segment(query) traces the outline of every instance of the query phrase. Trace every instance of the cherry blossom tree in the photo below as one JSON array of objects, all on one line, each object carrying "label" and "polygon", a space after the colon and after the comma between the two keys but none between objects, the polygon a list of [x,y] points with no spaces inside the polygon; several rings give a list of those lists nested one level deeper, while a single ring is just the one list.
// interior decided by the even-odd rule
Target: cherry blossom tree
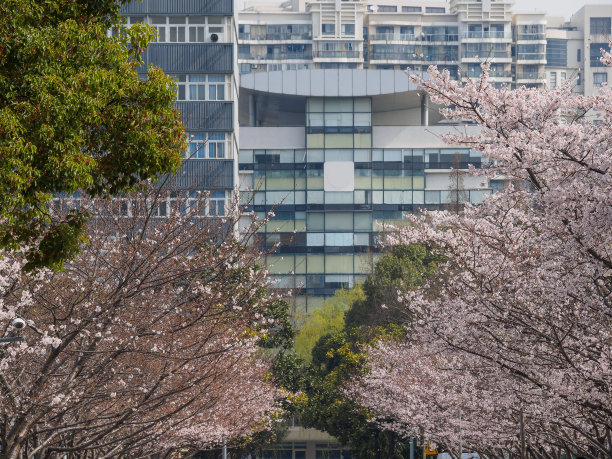
[{"label": "cherry blossom tree", "polygon": [[[411,217],[413,224],[388,237],[387,245],[423,243],[445,255],[449,261],[440,266],[439,277],[415,291],[400,295],[403,304],[418,316],[414,323],[407,324],[408,338],[403,344],[385,344],[371,350],[371,375],[353,391],[380,416],[390,417],[395,428],[408,432],[421,432],[457,452],[458,445],[493,456],[508,451],[521,456],[558,457],[563,454],[587,457],[612,458],[612,136],[612,91],[604,85],[591,96],[575,95],[570,81],[555,90],[494,88],[488,81],[488,65],[484,64],[482,77],[460,84],[445,71],[429,68],[429,79],[414,78],[438,105],[447,119],[473,122],[480,127],[478,134],[468,135],[459,129],[444,140],[479,150],[490,160],[489,167],[471,172],[506,181],[507,187],[478,206],[466,205],[463,213],[431,212]],[[603,62],[612,66],[612,57],[604,52]]]},{"label": "cherry blossom tree", "polygon": [[274,331],[275,323],[267,308],[277,299],[266,290],[266,273],[258,263],[258,256],[245,243],[259,225],[255,223],[238,235],[235,230],[240,214],[231,212],[228,217],[208,217],[210,206],[208,193],[187,193],[156,186],[113,200],[53,201],[55,213],[76,205],[93,214],[87,233],[88,241],[74,260],[67,262],[63,271],[42,270],[34,276],[25,275],[21,269],[26,260],[17,254],[2,254],[0,261],[0,336],[12,333],[10,321],[21,316],[28,324],[21,334],[26,340],[0,346],[0,454],[10,458],[67,455],[71,457],[111,457],[169,451],[177,447],[202,448],[265,428],[281,396],[266,379],[270,363],[259,350],[258,341]]}]

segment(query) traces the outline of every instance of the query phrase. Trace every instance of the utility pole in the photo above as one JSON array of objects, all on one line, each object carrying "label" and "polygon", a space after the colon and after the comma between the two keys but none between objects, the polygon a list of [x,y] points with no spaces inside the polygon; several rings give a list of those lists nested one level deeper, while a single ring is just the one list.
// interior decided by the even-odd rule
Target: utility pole
[{"label": "utility pole", "polygon": [[462,459],[462,415],[461,408],[459,408],[459,459]]},{"label": "utility pole", "polygon": [[524,419],[524,409],[523,405],[521,405],[520,414],[520,459],[526,459],[526,449],[525,440]]},{"label": "utility pole", "polygon": [[222,459],[227,459],[227,442],[225,438],[223,439],[222,454]]},{"label": "utility pole", "polygon": [[414,454],[414,446],[415,440],[414,436],[411,436],[410,439],[410,448],[409,459],[415,459]]}]

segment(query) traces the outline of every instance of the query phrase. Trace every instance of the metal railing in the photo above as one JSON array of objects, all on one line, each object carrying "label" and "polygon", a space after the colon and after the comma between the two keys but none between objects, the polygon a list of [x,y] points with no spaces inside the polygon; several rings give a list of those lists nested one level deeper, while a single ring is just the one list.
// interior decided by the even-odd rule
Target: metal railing
[{"label": "metal railing", "polygon": [[312,33],[288,33],[284,34],[280,33],[268,34],[255,34],[243,32],[244,33],[239,33],[239,40],[256,40],[260,41],[273,40],[312,40]]},{"label": "metal railing", "polygon": [[546,54],[544,53],[520,53],[520,51],[517,55],[517,60],[522,61],[535,61],[546,60]]},{"label": "metal railing", "polygon": [[465,31],[461,33],[462,38],[485,39],[505,39],[503,38],[509,39],[511,38],[511,34],[504,31]]},{"label": "metal railing", "polygon": [[544,33],[518,33],[517,36],[517,40],[546,40],[546,34]]},{"label": "metal railing", "polygon": [[516,79],[519,80],[545,80],[546,78],[546,74],[544,73],[520,73],[516,75]]},{"label": "metal railing", "polygon": [[362,51],[330,51],[324,50],[322,51],[313,51],[313,58],[362,58]]}]

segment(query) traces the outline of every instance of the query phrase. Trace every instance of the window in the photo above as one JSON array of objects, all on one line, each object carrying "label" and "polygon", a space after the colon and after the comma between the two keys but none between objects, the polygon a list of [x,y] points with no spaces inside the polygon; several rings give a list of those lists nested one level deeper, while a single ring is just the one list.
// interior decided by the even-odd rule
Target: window
[{"label": "window", "polygon": [[412,13],[413,12],[418,12],[418,13],[422,12],[422,8],[419,6],[402,6],[402,12]]},{"label": "window", "polygon": [[215,191],[211,192],[207,204],[206,215],[211,216],[226,216],[226,191]]},{"label": "window", "polygon": [[547,66],[554,67],[567,67],[567,40],[561,39],[547,39],[546,54]]},{"label": "window", "polygon": [[229,100],[230,94],[230,75],[195,75],[177,75],[177,100],[182,101],[210,101]]},{"label": "window", "polygon": [[604,35],[609,36],[611,33],[611,20],[612,18],[608,17],[590,17],[590,32],[593,36],[593,34]]},{"label": "window", "polygon": [[550,72],[550,88],[552,89],[556,88],[557,84],[557,73],[555,72]]},{"label": "window", "polygon": [[426,7],[426,13],[445,13],[445,8],[443,7]]},{"label": "window", "polygon": [[355,34],[355,25],[353,24],[342,24],[341,28],[342,34],[343,35],[354,36]]},{"label": "window", "polygon": [[577,86],[581,86],[582,84],[582,77],[581,72],[578,72],[577,75]]},{"label": "window", "polygon": [[577,62],[580,63],[581,63],[581,50],[579,47],[577,50]]},{"label": "window", "polygon": [[590,43],[590,67],[604,67],[604,65],[600,60],[602,56],[601,49],[610,50],[608,43]]},{"label": "window", "polygon": [[378,8],[378,12],[397,12],[397,6],[383,5],[379,5]]},{"label": "window", "polygon": [[226,32],[226,19],[222,17],[190,16],[151,16],[149,22],[157,31],[157,42],[201,43],[218,41],[223,42],[227,41]]},{"label": "window", "polygon": [[560,72],[560,83],[563,84],[567,78],[567,73],[565,72]]},{"label": "window", "polygon": [[593,73],[593,82],[594,86],[602,86],[603,83],[607,83],[607,73],[603,72],[595,72],[597,73]]},{"label": "window", "polygon": [[334,35],[335,33],[335,24],[322,24],[322,35]]},{"label": "window", "polygon": [[231,158],[231,154],[229,137],[229,133],[198,133],[190,135],[189,144],[189,148],[186,154],[187,158],[192,159],[220,159]]}]

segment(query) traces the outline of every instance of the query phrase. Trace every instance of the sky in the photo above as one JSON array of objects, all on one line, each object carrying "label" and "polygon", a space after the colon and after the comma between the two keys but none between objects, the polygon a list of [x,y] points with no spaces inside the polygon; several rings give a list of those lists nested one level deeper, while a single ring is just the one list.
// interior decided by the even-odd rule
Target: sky
[{"label": "sky", "polygon": [[[542,11],[547,13],[551,16],[563,16],[566,20],[583,5],[586,3],[591,4],[603,4],[612,5],[612,0],[514,0],[514,4],[513,11],[517,12]],[[272,3],[282,3],[278,0],[256,0],[259,1],[268,1]],[[244,0],[238,0],[238,5],[241,10]],[[427,0],[423,0],[423,4],[427,2]]]}]

